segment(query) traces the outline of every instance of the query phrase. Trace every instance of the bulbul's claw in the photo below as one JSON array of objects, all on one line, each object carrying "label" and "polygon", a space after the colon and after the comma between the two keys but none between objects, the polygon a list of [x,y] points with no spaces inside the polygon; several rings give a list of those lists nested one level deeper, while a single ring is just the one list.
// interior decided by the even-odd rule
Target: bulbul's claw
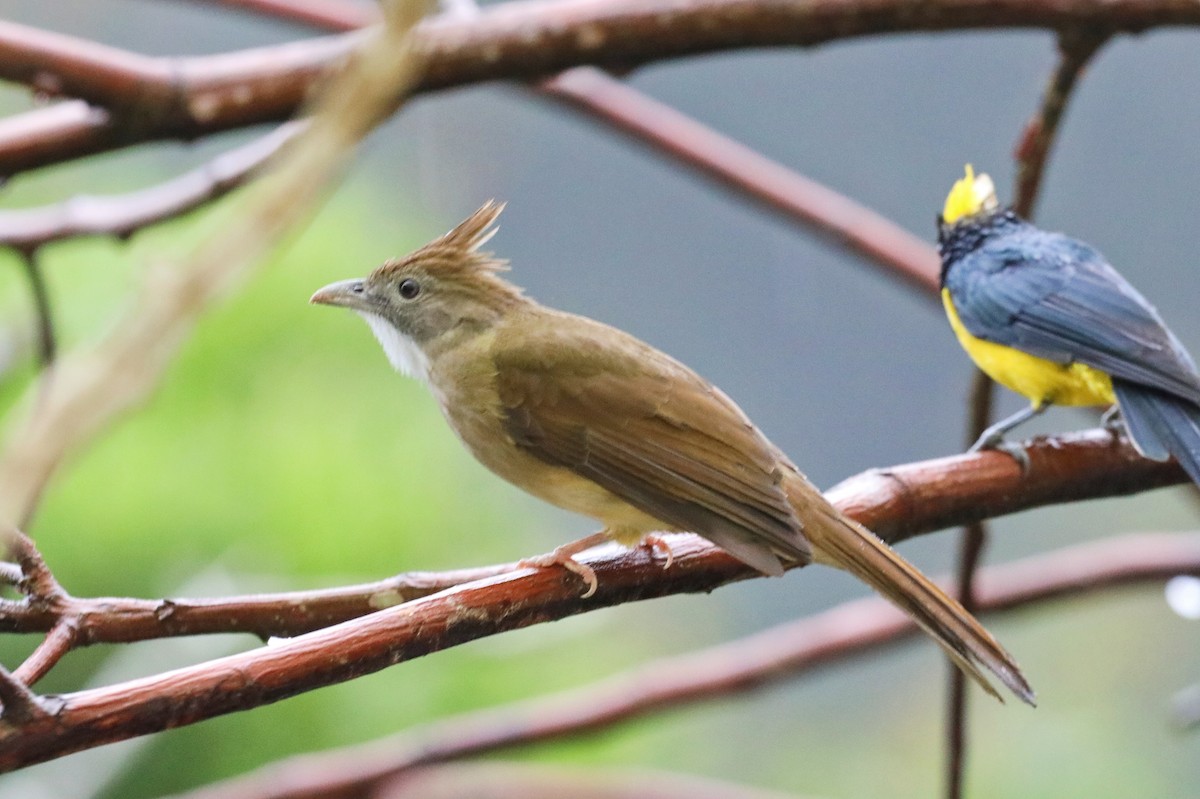
[{"label": "bulbul's claw", "polygon": [[666,561],[663,567],[664,570],[669,569],[673,563],[674,557],[673,552],[668,541],[663,537],[653,533],[645,535],[642,539],[641,544],[650,550],[652,554],[656,552],[663,555]]},{"label": "bulbul's claw", "polygon": [[598,579],[593,569],[589,566],[574,559],[573,552],[561,551],[565,548],[561,547],[552,552],[544,555],[519,561],[518,566],[525,568],[545,568],[562,567],[579,576],[585,583],[586,589],[582,595],[584,599],[589,598],[595,594],[598,588]]}]

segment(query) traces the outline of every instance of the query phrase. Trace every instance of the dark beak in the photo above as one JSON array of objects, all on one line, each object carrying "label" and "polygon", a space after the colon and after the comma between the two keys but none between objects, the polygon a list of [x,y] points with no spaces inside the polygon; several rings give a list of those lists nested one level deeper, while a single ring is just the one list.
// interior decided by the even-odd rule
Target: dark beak
[{"label": "dark beak", "polygon": [[318,290],[310,299],[310,303],[348,308],[354,310],[368,310],[368,297],[366,292],[364,279],[349,279],[330,284]]}]

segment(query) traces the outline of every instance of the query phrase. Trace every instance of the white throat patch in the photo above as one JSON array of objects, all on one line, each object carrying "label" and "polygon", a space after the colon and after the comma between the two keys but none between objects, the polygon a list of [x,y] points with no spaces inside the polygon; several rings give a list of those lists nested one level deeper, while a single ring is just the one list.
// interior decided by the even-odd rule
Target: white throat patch
[{"label": "white throat patch", "polygon": [[384,350],[390,362],[396,370],[407,376],[416,378],[427,385],[429,384],[429,361],[425,354],[413,340],[399,331],[385,319],[377,314],[359,311],[359,314],[367,323]]}]

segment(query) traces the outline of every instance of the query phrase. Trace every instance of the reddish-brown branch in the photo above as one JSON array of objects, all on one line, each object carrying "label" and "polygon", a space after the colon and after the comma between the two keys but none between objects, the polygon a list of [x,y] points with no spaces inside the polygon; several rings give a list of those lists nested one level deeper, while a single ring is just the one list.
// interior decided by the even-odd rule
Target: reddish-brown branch
[{"label": "reddish-brown branch", "polygon": [[[716,183],[818,232],[823,236],[881,266],[924,293],[935,297],[938,289],[938,257],[930,245],[879,214],[683,114],[672,107],[651,98],[597,69],[580,66],[534,85],[537,91],[622,133],[646,147],[698,172]],[[309,3],[297,9],[271,0],[238,0],[233,5],[277,18],[304,22],[332,30],[351,30],[374,22],[375,15],[369,7],[333,2]],[[229,0],[216,0],[227,6]]]},{"label": "reddish-brown branch", "polygon": [[510,799],[671,799],[801,799],[794,795],[699,777],[654,770],[611,768],[583,768],[521,763],[502,763],[489,762],[431,766],[414,770],[380,786],[369,799],[412,799],[416,797]]},{"label": "reddish-brown branch", "polygon": [[[642,548],[626,551],[611,547],[586,558],[600,579],[597,595],[582,600],[575,576],[558,569],[526,570],[460,586],[284,642],[199,665],[114,686],[65,695],[53,719],[0,730],[0,769],[9,769],[90,747],[276,701],[318,687],[342,681],[470,640],[613,605],[671,594],[712,590],[726,583],[755,576],[752,570],[696,536],[677,536],[672,543],[674,562],[669,571]],[[871,473],[843,483],[832,493],[845,511],[895,537],[909,537],[929,523],[945,526],[1047,502],[1125,492],[1184,480],[1178,467],[1145,461],[1103,432],[1030,445],[1032,469],[1024,477],[1007,454],[993,452],[953,457]]]},{"label": "reddish-brown branch", "polygon": [[348,3],[341,0],[195,0],[207,5],[214,4],[266,15],[271,17],[334,30],[348,30],[373,24],[380,19],[375,7]]},{"label": "reddish-brown branch", "polygon": [[[0,79],[26,80],[33,69],[28,62],[36,60],[40,75],[53,75],[55,91],[83,100],[69,100],[0,121],[0,173],[5,175],[154,139],[189,139],[221,131],[285,120],[302,108],[324,71],[341,63],[366,34],[359,32],[210,56],[189,58],[151,59],[57,34],[45,38],[39,30],[0,20]],[[97,59],[113,58],[107,69],[92,73]],[[5,59],[14,48],[23,57],[13,65]]]},{"label": "reddish-brown branch", "polygon": [[19,587],[29,600],[38,604],[53,604],[65,594],[31,539],[18,530],[0,521],[0,542],[5,548],[7,555],[19,568],[21,576]]},{"label": "reddish-brown branch", "polygon": [[35,650],[13,674],[14,678],[27,686],[33,686],[53,668],[69,651],[79,644],[79,629],[73,617],[64,615],[60,617],[54,626]]},{"label": "reddish-brown branch", "polygon": [[[488,80],[533,79],[585,64],[621,69],[646,63],[723,50],[772,46],[809,46],[873,34],[1007,27],[1136,32],[1159,26],[1200,25],[1200,6],[1168,0],[945,0],[915,6],[907,0],[822,0],[805,4],[781,0],[699,0],[685,4],[670,0],[519,0],[487,7],[471,19],[446,14],[421,25],[417,45],[427,57],[427,70],[418,91],[429,91]],[[4,28],[0,37],[0,78],[30,80],[39,75],[42,85],[100,103],[136,97],[113,114],[95,113],[83,100],[31,112],[0,123],[0,175],[153,139],[191,137],[262,122],[279,121],[295,113],[323,68],[343,57],[353,41],[338,37],[216,56],[164,60],[113,54],[113,49],[80,42],[84,54],[73,56],[75,40],[62,36],[30,38],[24,29]],[[104,56],[115,60],[96,70],[96,60]],[[40,135],[30,138],[30,127],[39,128]]]},{"label": "reddish-brown branch", "polygon": [[1104,496],[1114,496],[1187,482],[1175,463],[1157,463],[1140,458],[1128,443],[1102,430],[1091,430],[1052,437],[1039,437],[1024,443],[1031,465],[1025,474],[1009,454],[993,451],[951,456],[890,468],[869,470],[844,481],[825,493],[839,508],[876,532],[883,539],[893,544],[930,530],[962,525],[1030,508]]},{"label": "reddish-brown branch", "polygon": [[[757,689],[902,639],[917,630],[903,614],[878,597],[845,603],[828,611],[709,649],[656,661],[585,687],[443,721],[365,746],[283,760],[248,776],[190,793],[185,799],[347,799],[371,795],[372,790],[412,768],[600,730],[653,713]],[[982,571],[978,584],[980,610],[990,612],[1027,608],[1050,600],[1162,580],[1179,573],[1200,571],[1200,535],[1135,535],[1075,547]]]},{"label": "reddish-brown branch", "polygon": [[0,664],[0,726],[8,725],[17,726],[38,722],[46,722],[50,717],[48,712],[41,699],[37,696],[21,681]]},{"label": "reddish-brown branch", "polygon": [[933,297],[938,291],[938,257],[931,245],[891,221],[847,197],[764,156],[748,146],[715,131],[672,108],[637,91],[595,69],[576,68],[538,85],[544,93],[560,100],[720,184],[814,230],[839,245],[865,257],[871,263],[880,264],[912,286]]},{"label": "reddish-brown branch", "polygon": [[329,589],[203,599],[182,598],[154,600],[112,597],[78,598],[63,594],[52,603],[37,602],[8,605],[0,614],[0,632],[36,632],[56,629],[65,618],[76,625],[75,646],[103,643],[125,643],[167,637],[237,632],[252,634],[264,640],[273,636],[296,636],[438,592],[457,585],[515,571],[515,563],[492,566],[444,572],[412,572],[371,583]]},{"label": "reddish-brown branch", "polygon": [[[956,456],[869,471],[846,480],[827,494],[840,508],[872,527],[892,544],[915,535],[1051,503],[1117,495],[1182,482],[1185,476],[1177,466],[1141,459],[1127,444],[1117,444],[1106,431],[1090,431],[1030,442],[1031,471],[1024,477],[1008,455],[992,452]],[[263,637],[300,635],[463,584],[513,572],[515,565],[505,564],[439,573],[415,572],[368,584],[323,590],[204,599],[75,598],[56,586],[34,595],[38,600],[0,611],[0,632],[45,632],[68,618],[78,628],[77,644],[122,643],[172,636],[241,632]],[[673,576],[651,571],[655,582]],[[604,568],[617,568],[623,562],[615,558]],[[727,565],[723,556],[715,560],[724,571]],[[743,568],[737,577],[753,576]],[[689,589],[664,587],[663,592]]]},{"label": "reddish-brown branch", "polygon": [[79,236],[108,235],[124,238],[147,226],[178,216],[220,197],[240,186],[287,143],[303,130],[307,123],[298,121],[284,124],[267,135],[221,154],[199,168],[157,185],[124,194],[105,196],[79,195],[64,202],[37,208],[14,210],[0,210],[0,243],[26,252],[33,251],[50,242]]}]

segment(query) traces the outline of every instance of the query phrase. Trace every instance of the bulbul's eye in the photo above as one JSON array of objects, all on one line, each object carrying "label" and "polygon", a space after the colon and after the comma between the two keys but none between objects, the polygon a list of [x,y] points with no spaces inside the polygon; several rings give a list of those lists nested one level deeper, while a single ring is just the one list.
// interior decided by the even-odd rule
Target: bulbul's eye
[{"label": "bulbul's eye", "polygon": [[418,296],[421,290],[420,284],[412,278],[408,278],[401,281],[398,287],[398,291],[401,297],[405,299],[412,299]]}]

